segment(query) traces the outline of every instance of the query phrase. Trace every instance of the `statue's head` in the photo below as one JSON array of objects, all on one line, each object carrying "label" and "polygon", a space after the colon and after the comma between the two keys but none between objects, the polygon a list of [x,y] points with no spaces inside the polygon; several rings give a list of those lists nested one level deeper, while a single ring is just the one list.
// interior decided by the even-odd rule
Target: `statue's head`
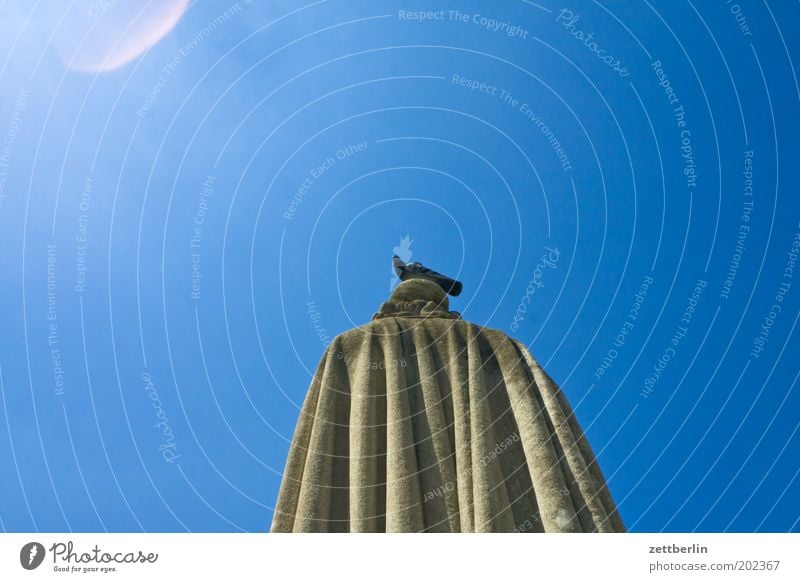
[{"label": "statue's head", "polygon": [[440,286],[433,282],[425,279],[413,278],[402,282],[395,288],[391,296],[390,301],[398,303],[419,300],[423,300],[428,302],[432,302],[446,310],[449,309],[449,300],[447,294]]}]

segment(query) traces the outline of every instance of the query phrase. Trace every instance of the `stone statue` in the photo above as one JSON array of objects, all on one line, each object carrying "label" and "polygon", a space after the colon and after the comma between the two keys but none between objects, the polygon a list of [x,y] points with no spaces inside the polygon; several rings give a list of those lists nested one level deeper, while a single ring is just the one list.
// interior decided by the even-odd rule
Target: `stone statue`
[{"label": "stone statue", "polygon": [[317,368],[300,415],[290,449],[272,525],[272,532],[621,532],[625,530],[602,473],[564,395],[524,346],[501,331],[487,329],[463,320],[458,312],[450,311],[446,291],[456,291],[455,282],[427,269],[404,279],[367,325],[339,334],[328,347]]}]

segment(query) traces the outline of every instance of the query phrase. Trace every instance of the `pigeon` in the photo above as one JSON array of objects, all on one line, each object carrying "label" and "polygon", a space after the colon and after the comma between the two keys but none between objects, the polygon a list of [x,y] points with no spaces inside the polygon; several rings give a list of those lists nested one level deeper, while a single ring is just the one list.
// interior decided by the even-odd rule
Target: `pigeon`
[{"label": "pigeon", "polygon": [[458,296],[462,290],[462,283],[445,276],[424,266],[420,263],[416,262],[412,262],[407,264],[397,255],[393,255],[392,259],[397,276],[403,281],[416,278],[428,280],[435,283],[441,287],[444,291],[453,296]]}]

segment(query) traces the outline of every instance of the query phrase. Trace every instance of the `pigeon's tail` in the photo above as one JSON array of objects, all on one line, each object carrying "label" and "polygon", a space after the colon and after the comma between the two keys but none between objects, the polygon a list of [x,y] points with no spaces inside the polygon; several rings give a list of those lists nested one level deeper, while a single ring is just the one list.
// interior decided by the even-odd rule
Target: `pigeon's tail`
[{"label": "pigeon's tail", "polygon": [[406,265],[404,261],[397,255],[393,255],[392,259],[395,272],[398,278],[403,279],[403,271]]}]

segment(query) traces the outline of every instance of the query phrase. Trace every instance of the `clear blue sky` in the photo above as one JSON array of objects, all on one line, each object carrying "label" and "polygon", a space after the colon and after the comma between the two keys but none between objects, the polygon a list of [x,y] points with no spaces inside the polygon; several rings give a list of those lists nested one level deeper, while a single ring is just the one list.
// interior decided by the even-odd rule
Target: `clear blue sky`
[{"label": "clear blue sky", "polygon": [[464,282],[464,293],[451,304],[473,322],[506,331],[522,341],[565,391],[589,437],[627,526],[633,531],[800,531],[799,332],[800,273],[791,253],[800,231],[796,138],[800,95],[796,69],[800,12],[795,2],[576,2],[567,10],[554,2],[450,2],[443,11],[436,2],[240,2],[236,3],[80,3],[68,15],[62,2],[7,2],[0,5],[0,373],[0,527],[7,531],[266,531],[300,404],[328,339],[369,319],[389,293],[394,249]]}]

